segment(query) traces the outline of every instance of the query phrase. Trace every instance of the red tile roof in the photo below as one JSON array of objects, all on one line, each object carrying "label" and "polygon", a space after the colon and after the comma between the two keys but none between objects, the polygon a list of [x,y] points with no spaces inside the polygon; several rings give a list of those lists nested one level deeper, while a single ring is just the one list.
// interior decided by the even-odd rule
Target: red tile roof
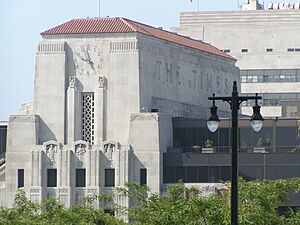
[{"label": "red tile roof", "polygon": [[184,36],[147,25],[127,19],[123,18],[87,18],[85,19],[75,19],[62,24],[41,33],[42,36],[49,35],[74,34],[84,34],[107,33],[131,33],[136,32],[140,33],[157,38],[175,43],[181,45],[206,52],[232,60],[236,60],[236,59],[213,46],[207,43]]}]

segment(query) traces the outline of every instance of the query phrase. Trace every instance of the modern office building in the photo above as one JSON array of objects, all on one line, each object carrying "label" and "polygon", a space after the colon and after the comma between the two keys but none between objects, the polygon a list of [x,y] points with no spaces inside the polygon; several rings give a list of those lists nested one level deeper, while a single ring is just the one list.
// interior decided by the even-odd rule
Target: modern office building
[{"label": "modern office building", "polygon": [[[171,30],[178,33],[207,42],[217,47],[227,53],[233,56],[238,60],[237,65],[240,69],[241,83],[241,90],[244,95],[252,94],[258,92],[262,97],[262,112],[263,116],[278,117],[299,117],[300,107],[300,29],[300,12],[299,3],[273,3],[266,7],[258,3],[258,0],[250,0],[247,4],[242,6],[241,10],[231,11],[193,12],[183,12],[180,16],[180,26]],[[243,105],[242,112],[245,114],[252,114],[251,107],[252,103],[250,102]]]},{"label": "modern office building", "polygon": [[[164,154],[164,183],[173,183],[181,179],[186,183],[214,183],[221,180],[225,181],[230,179],[231,163],[231,121],[227,119],[222,119],[218,130],[213,133],[209,132],[206,125],[206,120],[179,118],[173,118],[173,135],[174,147],[168,149],[168,152]],[[300,139],[298,135],[299,121],[295,119],[280,119],[268,119],[264,121],[264,125],[261,131],[255,132],[251,127],[249,119],[240,119],[238,128],[239,174],[247,180],[264,179],[279,179],[295,177],[300,177],[300,146]],[[203,154],[203,149],[207,152],[205,144],[207,139],[212,141],[212,150],[211,154]]]},{"label": "modern office building", "polygon": [[[56,197],[67,206],[81,202],[84,195],[97,194],[112,191],[115,186],[121,186],[128,182],[138,182],[142,184],[148,184],[153,192],[161,192],[163,185],[163,154],[173,147],[173,117],[207,119],[210,102],[206,99],[214,92],[223,95],[229,95],[233,81],[239,81],[239,70],[235,65],[236,59],[221,51],[209,44],[123,18],[90,18],[72,20],[41,33],[42,40],[38,45],[36,54],[34,96],[33,103],[23,104],[20,115],[11,115],[8,124],[6,162],[2,167],[4,171],[5,185],[1,187],[1,205],[12,206],[15,193],[20,188],[24,189],[31,200],[39,202],[48,197]],[[125,197],[116,199],[118,205],[126,206],[131,205]],[[219,105],[220,113],[225,115],[229,109],[225,103]],[[99,207],[101,203],[95,203],[95,207]]]}]

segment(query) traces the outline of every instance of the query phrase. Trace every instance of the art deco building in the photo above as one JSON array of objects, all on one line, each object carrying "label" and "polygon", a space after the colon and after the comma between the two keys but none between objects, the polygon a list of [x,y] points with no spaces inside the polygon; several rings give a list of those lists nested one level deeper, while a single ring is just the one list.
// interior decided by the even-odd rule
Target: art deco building
[{"label": "art deco building", "polygon": [[[11,115],[8,124],[6,162],[1,167],[0,177],[3,181],[0,189],[1,195],[0,205],[12,206],[15,193],[20,188],[24,189],[31,200],[39,202],[48,197],[56,197],[67,206],[82,201],[83,196],[112,191],[114,187],[123,185],[127,182],[138,182],[142,184],[148,184],[153,192],[160,192],[163,184],[163,155],[173,144],[173,117],[198,118],[206,119],[210,102],[206,99],[214,92],[220,95],[229,95],[233,81],[237,80],[239,86],[239,69],[235,66],[236,60],[232,57],[209,44],[123,18],[90,18],[72,20],[41,33],[42,39],[37,48],[35,66],[34,103],[22,105],[21,115]],[[116,200],[118,204],[128,206],[129,202],[124,197]],[[220,114],[229,110],[226,104],[219,104]],[[94,205],[99,208],[100,202]]]}]

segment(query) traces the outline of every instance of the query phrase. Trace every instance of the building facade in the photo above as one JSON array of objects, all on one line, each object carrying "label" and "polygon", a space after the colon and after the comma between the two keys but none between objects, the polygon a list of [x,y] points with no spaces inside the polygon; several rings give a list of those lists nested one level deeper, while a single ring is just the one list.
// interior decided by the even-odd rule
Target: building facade
[{"label": "building facade", "polygon": [[[300,47],[299,43],[300,25],[300,13],[299,4],[295,3],[290,3],[270,4],[266,10],[257,0],[251,0],[248,4],[241,6],[242,10],[233,11],[205,12],[182,12],[180,18],[180,26],[172,30],[209,43],[238,59],[237,65],[240,69],[241,83],[241,90],[244,95],[259,93],[262,97],[262,111],[263,116],[277,117],[299,117],[300,71]],[[250,106],[254,104],[249,101],[243,105],[242,112],[249,115],[253,112]]]},{"label": "building facade", "polygon": [[[5,155],[6,149],[7,131],[7,122],[5,121],[0,121],[0,190],[5,190]],[[0,199],[5,199],[5,195],[4,191],[0,191]],[[1,200],[0,201],[0,205],[6,203]]]},{"label": "building facade", "polygon": [[[5,185],[1,187],[2,205],[12,206],[16,191],[20,188],[24,189],[31,200],[39,202],[48,197],[56,197],[67,206],[82,202],[83,196],[110,192],[117,186],[122,186],[127,182],[136,182],[149,185],[153,192],[160,192],[163,184],[163,153],[173,146],[173,132],[172,117],[181,116],[188,118],[206,118],[210,104],[207,99],[214,91],[221,95],[228,95],[234,81],[239,81],[239,70],[235,65],[235,59],[209,44],[123,18],[95,18],[72,20],[41,33],[43,40],[39,43],[36,54],[35,71],[34,101],[22,106],[20,115],[11,115],[8,124],[6,162],[4,166],[5,174]],[[124,206],[131,205],[126,198],[116,198],[117,204]],[[229,110],[225,104],[219,107],[221,113],[225,114]],[[95,203],[95,207],[110,207]]]}]

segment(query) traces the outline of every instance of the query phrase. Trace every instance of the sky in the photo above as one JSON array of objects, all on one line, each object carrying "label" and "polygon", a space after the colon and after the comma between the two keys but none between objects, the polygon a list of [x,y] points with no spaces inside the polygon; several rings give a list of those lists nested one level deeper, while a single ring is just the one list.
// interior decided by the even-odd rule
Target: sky
[{"label": "sky", "polygon": [[[75,18],[99,17],[99,0],[0,0],[0,107],[0,121],[7,121],[10,115],[14,115],[18,114],[21,104],[33,101],[35,54],[38,43],[41,39],[40,33],[55,26]],[[197,0],[165,0],[100,0],[100,17],[123,17],[157,27],[162,27],[168,31],[171,27],[178,27],[180,12],[193,11],[197,11]],[[209,11],[238,10],[238,2],[241,4],[247,2],[247,0],[199,0],[198,7],[200,11]],[[270,2],[265,0],[265,7]],[[290,0],[287,2],[298,2]]]}]

